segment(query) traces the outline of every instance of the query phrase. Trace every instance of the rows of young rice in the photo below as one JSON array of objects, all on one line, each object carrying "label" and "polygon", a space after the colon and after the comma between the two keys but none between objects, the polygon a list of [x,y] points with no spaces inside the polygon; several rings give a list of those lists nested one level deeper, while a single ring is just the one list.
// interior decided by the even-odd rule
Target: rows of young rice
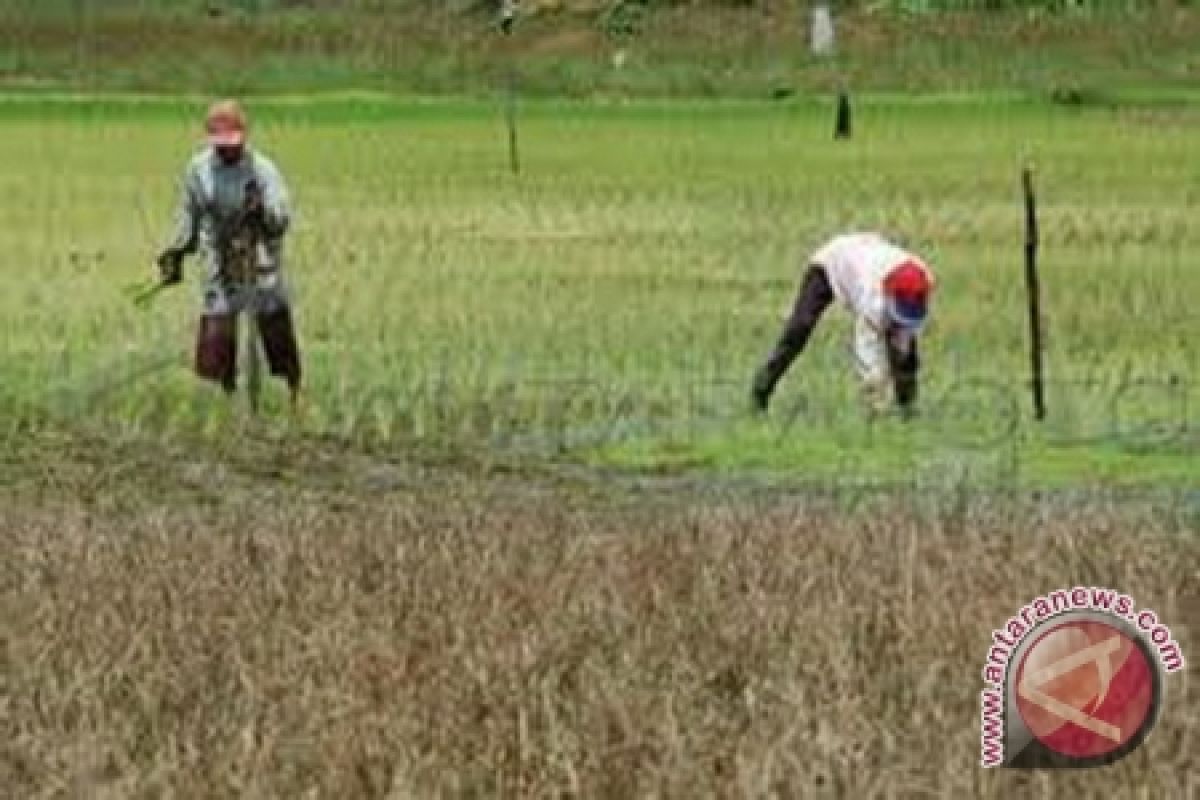
[{"label": "rows of young rice", "polygon": [[[989,446],[1027,416],[1027,312],[1024,299],[1019,167],[1030,158],[1038,169],[1051,416],[1046,435],[1072,441],[1111,433],[1115,416],[1154,424],[1172,415],[1197,365],[1189,340],[1194,282],[1185,255],[1198,235],[1183,223],[1197,206],[1184,128],[1147,129],[1115,115],[1012,106],[893,106],[863,103],[851,142],[833,142],[824,107],[684,104],[588,107],[559,104],[522,108],[522,175],[508,174],[502,118],[492,106],[443,104],[394,110],[274,108],[256,116],[255,141],[277,160],[292,186],[296,220],[289,251],[308,386],[308,429],[383,442],[422,438],[512,444],[667,439],[686,456],[720,463],[765,445],[741,420],[748,377],[774,340],[810,247],[841,229],[876,227],[894,232],[931,260],[941,281],[925,352],[927,409],[919,440]],[[217,395],[188,376],[198,298],[195,282],[160,296],[151,310],[138,311],[120,289],[151,274],[151,258],[170,226],[178,175],[197,141],[193,108],[165,112],[16,116],[0,153],[14,168],[0,177],[4,198],[4,396],[27,412],[82,415],[105,425],[224,430]],[[868,440],[855,413],[846,319],[835,309],[779,392],[795,426],[771,434],[788,458]],[[280,412],[279,387],[271,385],[270,409]]]}]

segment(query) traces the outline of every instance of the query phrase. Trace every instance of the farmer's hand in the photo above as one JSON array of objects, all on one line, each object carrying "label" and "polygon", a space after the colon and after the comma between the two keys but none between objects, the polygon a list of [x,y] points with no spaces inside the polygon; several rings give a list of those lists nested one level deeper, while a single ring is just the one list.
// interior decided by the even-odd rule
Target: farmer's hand
[{"label": "farmer's hand", "polygon": [[261,227],[265,220],[265,212],[262,191],[256,180],[250,180],[244,189],[243,214],[245,219],[249,224]]},{"label": "farmer's hand", "polygon": [[876,379],[864,382],[860,388],[863,407],[869,417],[877,417],[885,415],[892,409],[892,399],[889,395],[888,387],[884,381]]},{"label": "farmer's hand", "polygon": [[182,282],[182,272],[183,254],[176,251],[168,250],[158,256],[156,263],[159,269],[161,282],[165,285],[174,285]]}]

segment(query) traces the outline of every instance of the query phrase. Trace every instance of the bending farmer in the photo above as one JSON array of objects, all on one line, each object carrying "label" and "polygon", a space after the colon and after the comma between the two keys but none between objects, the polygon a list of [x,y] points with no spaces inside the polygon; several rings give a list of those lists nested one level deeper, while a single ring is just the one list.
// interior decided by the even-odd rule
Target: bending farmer
[{"label": "bending farmer", "polygon": [[875,411],[891,405],[887,389],[894,388],[894,401],[904,413],[911,411],[916,401],[919,360],[917,338],[926,317],[934,279],[931,271],[921,259],[874,233],[854,233],[834,237],[813,254],[790,316],[776,346],[754,377],[751,396],[758,411],[765,411],[777,383],[804,348],[823,311],[836,299],[855,316],[854,352],[866,399]]}]

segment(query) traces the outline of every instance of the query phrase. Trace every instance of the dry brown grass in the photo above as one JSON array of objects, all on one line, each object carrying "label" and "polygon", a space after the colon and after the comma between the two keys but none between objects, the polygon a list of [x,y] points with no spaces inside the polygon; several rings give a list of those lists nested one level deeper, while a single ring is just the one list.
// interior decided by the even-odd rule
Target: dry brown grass
[{"label": "dry brown grass", "polygon": [[881,498],[850,509],[834,499],[695,495],[612,503],[520,480],[474,477],[360,491],[246,481],[228,498],[174,491],[169,500],[142,477],[95,481],[82,493],[79,474],[7,492],[0,534],[0,783],[11,797],[876,797],[1183,797],[1199,788],[1200,745],[1195,676],[1170,676],[1165,714],[1144,748],[1112,769],[1078,774],[999,774],[978,769],[978,694],[990,631],[1037,593],[1077,581],[1114,586],[1160,612],[1195,665],[1200,643],[1200,541],[1182,518],[1148,510],[977,502],[935,508]]}]

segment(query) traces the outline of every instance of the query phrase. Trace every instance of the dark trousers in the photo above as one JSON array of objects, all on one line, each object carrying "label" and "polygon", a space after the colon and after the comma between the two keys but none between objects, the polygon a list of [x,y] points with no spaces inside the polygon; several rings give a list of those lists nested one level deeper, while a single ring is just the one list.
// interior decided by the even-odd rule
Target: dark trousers
[{"label": "dark trousers", "polygon": [[[755,375],[753,389],[756,401],[764,407],[779,381],[803,350],[822,315],[835,298],[825,270],[815,263],[808,268],[783,331],[768,358]],[[886,345],[898,404],[906,408],[916,400],[917,376],[920,364],[916,340],[912,338],[906,352],[895,348],[890,336]]]},{"label": "dark trousers", "polygon": [[[201,377],[221,384],[227,392],[235,391],[237,368],[237,316],[230,314],[201,316],[197,340],[195,371]],[[286,308],[276,312],[259,314],[257,320],[260,337],[271,375],[285,380],[293,393],[299,389],[301,378],[300,355],[290,311]]]},{"label": "dark trousers", "polygon": [[792,311],[774,348],[755,376],[753,389],[755,396],[763,405],[773,392],[777,384],[806,345],[821,316],[835,298],[824,268],[812,264],[807,270],[793,306]]}]

